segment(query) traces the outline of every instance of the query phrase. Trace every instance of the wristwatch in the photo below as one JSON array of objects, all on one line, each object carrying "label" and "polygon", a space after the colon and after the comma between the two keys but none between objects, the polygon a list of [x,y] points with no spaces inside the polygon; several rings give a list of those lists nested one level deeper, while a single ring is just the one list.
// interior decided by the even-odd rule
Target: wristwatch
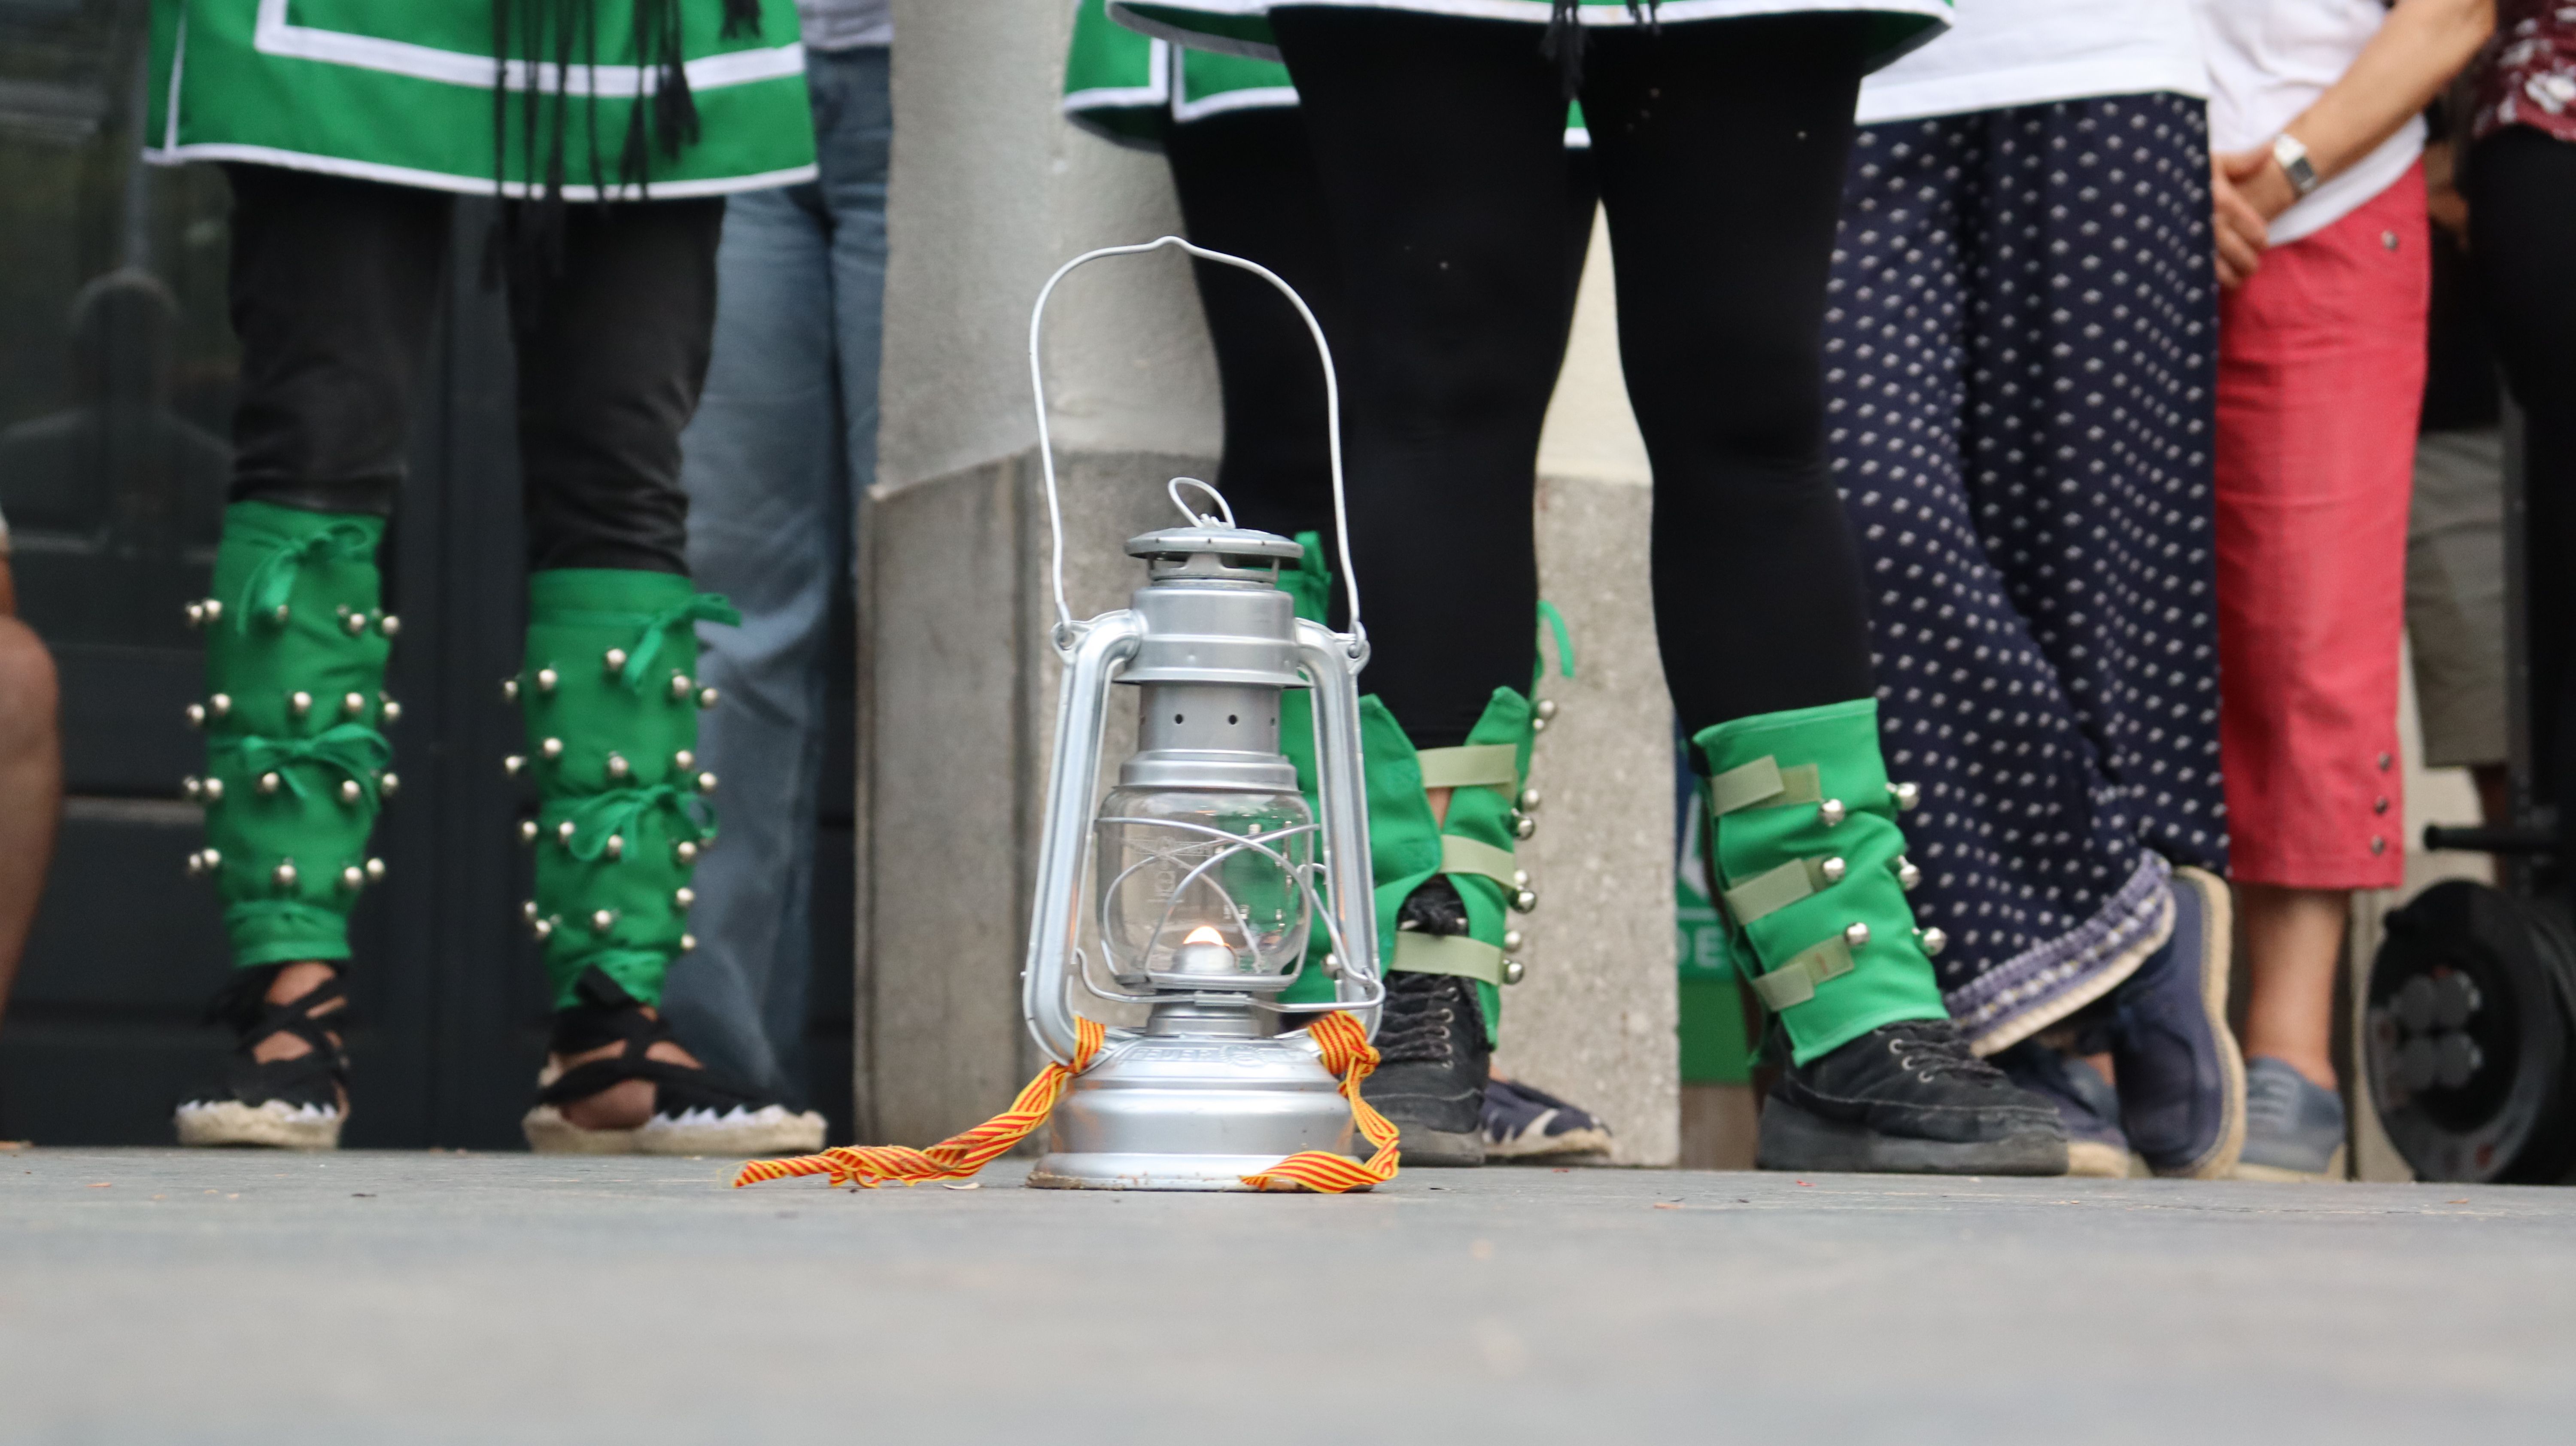
[{"label": "wristwatch", "polygon": [[2304,198],[2316,189],[2322,181],[2311,162],[2306,146],[2294,136],[2286,132],[2277,136],[2271,146],[2273,156],[2298,195]]}]

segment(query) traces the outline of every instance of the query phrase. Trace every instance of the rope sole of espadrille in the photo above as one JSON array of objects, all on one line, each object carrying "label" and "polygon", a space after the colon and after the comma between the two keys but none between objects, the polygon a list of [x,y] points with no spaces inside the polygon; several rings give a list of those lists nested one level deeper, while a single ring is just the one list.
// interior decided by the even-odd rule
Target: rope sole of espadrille
[{"label": "rope sole of espadrille", "polygon": [[178,1107],[174,1119],[180,1145],[187,1147],[252,1147],[304,1150],[336,1150],[346,1115],[334,1108],[311,1105],[292,1105],[276,1099],[254,1106],[237,1100],[192,1101]]}]

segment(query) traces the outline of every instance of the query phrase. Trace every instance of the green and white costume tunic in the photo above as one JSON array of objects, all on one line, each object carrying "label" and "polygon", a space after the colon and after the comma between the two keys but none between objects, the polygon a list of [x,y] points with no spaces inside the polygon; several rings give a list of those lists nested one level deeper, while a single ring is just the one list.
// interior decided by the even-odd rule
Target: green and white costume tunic
[{"label": "green and white costume tunic", "polygon": [[[431,189],[522,197],[545,190],[550,169],[559,162],[560,196],[569,201],[700,196],[789,185],[817,174],[797,15],[791,0],[670,0],[658,8],[600,0],[154,0],[146,160],[169,165],[198,159],[251,162]],[[639,44],[638,13],[675,28]],[[505,57],[494,56],[498,31],[512,35]]]},{"label": "green and white costume tunic", "polygon": [[[1396,10],[1479,19],[1549,24],[1558,7],[1553,0],[1108,0],[1114,19],[1150,35],[1201,48],[1269,60],[1279,55],[1266,18],[1275,4],[1332,5]],[[1872,19],[1866,43],[1870,68],[1883,66],[1937,35],[1948,23],[1950,0],[1651,0],[1605,0],[1576,0],[1571,18],[1588,26],[1626,26],[1652,22],[1666,24],[1805,12],[1868,13]]]},{"label": "green and white costume tunic", "polygon": [[[1209,48],[1194,36],[1179,44],[1112,21],[1108,0],[1081,0],[1068,53],[1063,109],[1067,117],[1096,134],[1125,144],[1158,148],[1169,127],[1239,110],[1295,107],[1300,101],[1287,69],[1274,58],[1255,58],[1230,49]],[[1579,148],[1590,144],[1578,105],[1569,110],[1567,145]]]},{"label": "green and white costume tunic", "polygon": [[1121,143],[1157,147],[1169,126],[1235,110],[1295,107],[1299,99],[1285,67],[1277,61],[1173,44],[1111,22],[1104,0],[1081,0],[1067,59],[1063,107],[1067,116],[1090,131]]}]

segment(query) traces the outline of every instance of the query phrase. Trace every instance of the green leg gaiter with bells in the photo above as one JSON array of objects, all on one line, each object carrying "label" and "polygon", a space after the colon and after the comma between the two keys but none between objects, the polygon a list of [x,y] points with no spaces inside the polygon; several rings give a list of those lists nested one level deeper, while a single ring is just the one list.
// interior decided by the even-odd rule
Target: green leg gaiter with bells
[{"label": "green leg gaiter with bells", "polygon": [[[1383,702],[1372,693],[1361,700],[1361,729],[1380,946],[1387,971],[1450,974],[1476,981],[1489,1041],[1499,1021],[1499,986],[1518,978],[1518,966],[1507,954],[1520,943],[1508,911],[1536,905],[1513,858],[1513,844],[1531,828],[1521,808],[1535,718],[1527,697],[1508,689],[1497,689],[1463,747],[1418,751]],[[1437,935],[1397,928],[1404,903],[1423,883],[1447,873],[1467,912],[1467,934]],[[1279,584],[1295,598],[1298,616],[1321,623],[1333,583],[1317,533],[1298,536],[1306,551],[1303,567],[1283,568]],[[1302,692],[1283,699],[1282,748],[1298,769],[1301,788],[1315,806],[1316,775],[1310,701]],[[1292,1003],[1330,999],[1332,984],[1316,969],[1283,996]],[[1434,786],[1453,789],[1446,822],[1435,821],[1426,792]]]},{"label": "green leg gaiter with bells", "polygon": [[1898,806],[1911,806],[1912,790],[1888,783],[1880,749],[1876,699],[1860,700],[1740,719],[1704,730],[1692,739],[1703,766],[1713,845],[1708,853],[1720,904],[1756,993],[1778,1017],[1800,1065],[1889,1022],[1947,1017],[1928,957],[1941,941],[1918,930],[1905,893],[1920,876],[1905,857]]},{"label": "green leg gaiter with bells", "polygon": [[522,708],[530,754],[512,766],[534,770],[541,808],[529,837],[536,849],[535,895],[526,912],[543,945],[556,1009],[576,1006],[580,979],[595,967],[640,1003],[658,1005],[669,962],[695,943],[684,931],[691,873],[698,850],[713,839],[712,776],[696,769],[697,711],[716,700],[695,682],[697,621],[739,622],[723,598],[697,593],[689,578],[667,573],[608,569],[559,569],[533,574],[526,657],[512,690]]},{"label": "green leg gaiter with bells", "polygon": [[395,789],[391,747],[379,729],[399,712],[381,689],[396,620],[382,613],[377,555],[384,519],[241,502],[226,508],[211,598],[190,608],[190,620],[206,628],[208,696],[188,716],[208,733],[207,776],[188,780],[188,793],[204,803],[209,847],[190,859],[191,872],[212,872],[225,905],[225,923],[236,968],[349,958],[346,919],[361,889],[384,871],[364,853],[382,798]]}]

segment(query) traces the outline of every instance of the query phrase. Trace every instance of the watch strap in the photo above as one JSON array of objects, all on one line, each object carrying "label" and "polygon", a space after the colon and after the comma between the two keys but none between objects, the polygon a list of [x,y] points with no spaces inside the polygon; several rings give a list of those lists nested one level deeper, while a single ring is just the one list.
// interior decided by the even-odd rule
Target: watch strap
[{"label": "watch strap", "polygon": [[2272,143],[2272,154],[2299,197],[2304,198],[2315,190],[2321,182],[2304,144],[2293,135],[2283,132]]}]

